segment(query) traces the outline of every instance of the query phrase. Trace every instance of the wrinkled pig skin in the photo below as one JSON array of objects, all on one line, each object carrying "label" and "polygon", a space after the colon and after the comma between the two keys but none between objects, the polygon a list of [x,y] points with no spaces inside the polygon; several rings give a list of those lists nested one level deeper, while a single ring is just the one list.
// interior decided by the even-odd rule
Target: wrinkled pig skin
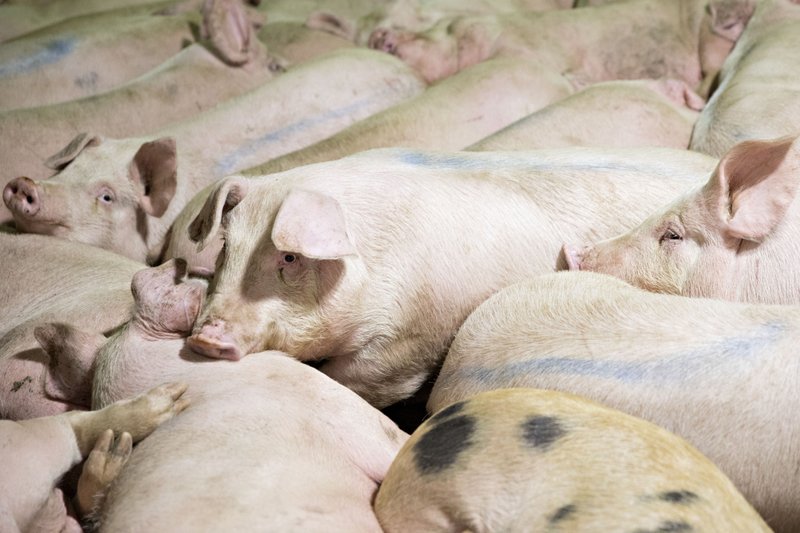
[{"label": "wrinkled pig skin", "polygon": [[429,399],[430,412],[484,391],[512,387],[529,387],[563,391],[589,398],[634,416],[641,417],[685,438],[723,471],[776,531],[796,531],[800,525],[800,479],[786,473],[798,470],[799,447],[795,436],[800,424],[797,394],[798,361],[796,356],[800,333],[800,307],[757,305],[648,293],[611,277],[594,273],[564,273],[540,277],[503,289],[470,314],[454,340]]},{"label": "wrinkled pig skin", "polygon": [[[0,418],[21,419],[59,414],[71,409],[89,407],[90,397],[76,396],[73,390],[91,380],[92,359],[48,358],[34,336],[36,328],[50,322],[69,322],[97,335],[118,327],[130,318],[132,299],[130,292],[130,284],[133,274],[145,266],[116,255],[91,247],[44,236],[0,234],[0,248],[3,252],[0,269],[3,273],[0,289],[0,369]],[[47,368],[57,369],[61,377],[56,380],[46,380]]]},{"label": "wrinkled pig skin", "polygon": [[[16,422],[0,419],[0,466],[3,472],[3,482],[0,486],[0,527],[4,532],[23,531],[68,531],[74,533],[83,531],[75,518],[69,515],[62,492],[56,485],[67,471],[88,457],[82,479],[78,481],[79,491],[91,487],[102,492],[119,472],[126,458],[113,457],[115,453],[129,455],[131,445],[144,439],[160,425],[188,407],[188,401],[181,397],[186,389],[186,384],[172,383],[154,388],[133,399],[119,402],[98,411],[86,412],[74,412]],[[93,494],[78,495],[78,507],[94,498],[103,496],[93,490]],[[122,447],[113,445],[110,441],[114,434],[119,434]],[[109,472],[91,472],[95,468],[109,469]],[[95,511],[90,507],[84,511]],[[86,479],[98,475],[95,479]]]},{"label": "wrinkled pig skin", "polygon": [[758,3],[751,1],[751,10],[736,11],[733,16],[722,19],[718,24],[734,27],[732,38],[738,38],[734,49],[724,64],[719,75],[719,86],[700,116],[691,141],[691,149],[719,157],[741,141],[756,139],[770,139],[786,135],[800,135],[800,79],[795,75],[800,67],[800,57],[797,52],[800,47],[800,0],[762,0]]},{"label": "wrinkled pig skin", "polygon": [[614,154],[587,149],[528,153],[444,153],[381,149],[260,179],[228,178],[216,187],[187,232],[203,245],[219,246],[219,229],[224,228],[224,244],[206,303],[189,342],[193,351],[213,357],[237,359],[251,352],[277,348],[304,360],[328,359],[321,369],[380,408],[411,395],[435,367],[456,329],[471,310],[495,290],[526,276],[551,271],[557,266],[560,234],[605,234],[640,218],[649,208],[691,186],[711,169],[715,161],[686,151],[656,150],[622,150]]},{"label": "wrinkled pig skin", "polygon": [[414,531],[439,532],[464,531],[564,531],[577,532],[618,531],[691,531],[770,532],[769,528],[731,483],[712,463],[688,443],[658,426],[571,394],[530,389],[507,389],[484,393],[452,404],[438,412],[413,433],[390,468],[377,496],[374,510],[386,533]]},{"label": "wrinkled pig skin", "polygon": [[[489,58],[507,56],[520,57],[556,72],[570,74],[580,85],[616,79],[657,78],[668,77],[683,80],[693,89],[700,84],[703,71],[713,67],[700,64],[701,29],[706,22],[705,3],[695,0],[664,2],[657,0],[636,0],[595,7],[534,13],[517,13],[478,17],[458,17],[443,19],[429,30],[417,33],[402,30],[378,29],[370,36],[370,47],[394,54],[413,66],[429,82],[437,81]],[[705,38],[715,40],[720,38],[711,32],[703,32]]]},{"label": "wrinkled pig skin", "polygon": [[746,141],[735,146],[723,157],[707,182],[686,193],[653,214],[639,226],[617,237],[584,246],[564,245],[564,254],[570,269],[596,271],[613,275],[647,290],[690,296],[700,296],[755,303],[795,304],[799,302],[800,270],[796,267],[800,254],[796,237],[800,208],[796,199],[800,177],[800,139],[782,138],[769,141]]},{"label": "wrinkled pig skin", "polygon": [[472,151],[521,150],[574,146],[617,147],[636,147],[659,146],[674,148],[687,148],[694,124],[705,102],[683,82],[676,80],[626,80],[598,83],[550,105],[467,148]]},{"label": "wrinkled pig skin", "polygon": [[[397,59],[369,50],[351,49],[336,52],[299,66],[250,92],[144,138],[108,139],[89,134],[80,134],[63,150],[48,160],[48,164],[64,170],[49,179],[36,182],[21,176],[8,183],[3,191],[5,204],[12,213],[18,230],[52,235],[93,245],[119,253],[140,261],[160,257],[165,235],[173,220],[195,193],[227,174],[324,138],[356,121],[422,92],[425,86],[410,68]],[[321,83],[329,84],[326,91],[308,90]]]}]

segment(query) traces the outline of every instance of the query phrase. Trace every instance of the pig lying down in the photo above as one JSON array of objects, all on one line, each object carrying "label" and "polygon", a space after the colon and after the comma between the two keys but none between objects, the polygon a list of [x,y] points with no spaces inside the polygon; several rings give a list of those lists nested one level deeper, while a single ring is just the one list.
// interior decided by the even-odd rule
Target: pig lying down
[{"label": "pig lying down", "polygon": [[[206,286],[196,280],[175,282],[186,274],[181,266],[172,262],[136,273],[132,285],[136,303],[132,321],[109,339],[98,338],[93,400],[97,407],[138,393],[163,379],[177,379],[188,384],[192,409],[151,435],[146,442],[136,448],[123,474],[116,480],[99,517],[102,531],[245,531],[255,529],[274,531],[381,531],[370,505],[388,466],[407,437],[395,424],[352,392],[305,364],[278,352],[255,354],[240,362],[211,361],[183,350],[183,344],[201,305]],[[89,342],[79,345],[69,342],[77,351],[94,349]],[[67,331],[65,341],[78,333]],[[73,358],[86,358],[86,354],[74,353]],[[209,490],[224,497],[209,497]]]},{"label": "pig lying down", "polygon": [[[0,400],[0,418],[21,419],[54,415],[73,409],[90,407],[90,394],[75,392],[86,388],[91,381],[93,358],[78,359],[60,358],[61,346],[53,350],[50,357],[40,348],[36,333],[38,327],[51,322],[68,322],[91,334],[99,335],[117,328],[130,319],[132,300],[130,288],[132,276],[144,266],[118,255],[85,245],[39,235],[14,235],[0,234],[0,271],[4,274],[0,280]],[[57,378],[48,374],[48,369],[57,371]]]},{"label": "pig lying down", "polygon": [[571,270],[592,270],[617,276],[634,285],[653,291],[763,303],[800,303],[800,269],[797,265],[800,254],[797,233],[800,222],[800,205],[796,200],[800,178],[800,139],[785,138],[771,141],[747,141],[734,146],[722,159],[707,183],[684,195],[651,216],[638,227],[618,237],[582,247],[565,245],[564,252]]},{"label": "pig lying down", "polygon": [[710,461],[680,438],[652,424],[570,394],[528,389],[507,389],[482,394],[450,405],[425,422],[409,439],[390,468],[376,499],[375,512],[386,533],[458,531],[485,532],[561,531],[578,532],[619,531],[654,532],[704,531],[747,532],[769,532],[769,528],[731,483]]},{"label": "pig lying down", "polygon": [[[157,387],[133,399],[115,403],[99,411],[65,413],[60,415],[15,422],[0,419],[0,467],[3,473],[3,481],[0,485],[0,529],[5,532],[26,531],[64,531],[74,533],[82,531],[76,519],[69,515],[61,490],[55,486],[67,471],[89,456],[78,484],[78,494],[75,501],[78,512],[85,516],[97,511],[96,503],[113,479],[118,474],[130,453],[132,444],[146,437],[161,424],[172,418],[188,406],[188,401],[181,397],[186,389],[184,384],[174,383]],[[115,433],[120,434],[118,442],[111,444]]]},{"label": "pig lying down", "polygon": [[[223,176],[329,136],[356,121],[420,93],[425,87],[413,71],[397,59],[369,50],[351,49],[331,54],[298,67],[248,93],[205,112],[144,137],[112,139],[86,133],[76,136],[62,151],[48,159],[47,165],[62,170],[50,179],[39,181],[19,177],[9,182],[3,190],[4,202],[13,215],[18,230],[52,235],[101,247],[140,261],[159,257],[165,236],[173,220],[194,194]],[[321,83],[331,84],[326,91],[309,90]]]},{"label": "pig lying down", "polygon": [[796,353],[800,337],[800,307],[757,305],[649,293],[602,274],[565,272],[540,277],[505,288],[478,307],[464,323],[453,342],[429,399],[430,412],[484,391],[509,387],[529,387],[558,390],[577,394],[650,421],[686,439],[722,470],[776,531],[794,532],[800,528],[800,478],[793,474],[800,468],[800,401],[797,392],[800,363]]},{"label": "pig lying down", "polygon": [[534,153],[442,153],[404,150],[377,150],[330,162],[301,167],[264,179],[226,178],[211,194],[187,232],[202,245],[224,244],[206,302],[188,343],[194,351],[212,357],[237,360],[249,353],[272,349],[287,352],[304,361],[327,359],[321,369],[380,408],[411,395],[437,365],[456,329],[474,307],[500,287],[532,275],[552,271],[556,266],[562,234],[603,235],[638,219],[653,206],[687,188],[712,167],[713,160],[683,151],[622,151],[611,153],[585,149]]},{"label": "pig lying down", "polygon": [[728,36],[737,42],[735,48],[724,64],[720,74],[719,86],[699,119],[692,138],[691,149],[719,157],[740,141],[754,139],[769,139],[781,136],[800,134],[800,81],[795,74],[800,67],[800,56],[796,53],[800,45],[800,0],[743,0],[738,2],[740,9],[721,11],[719,24],[728,27]]}]

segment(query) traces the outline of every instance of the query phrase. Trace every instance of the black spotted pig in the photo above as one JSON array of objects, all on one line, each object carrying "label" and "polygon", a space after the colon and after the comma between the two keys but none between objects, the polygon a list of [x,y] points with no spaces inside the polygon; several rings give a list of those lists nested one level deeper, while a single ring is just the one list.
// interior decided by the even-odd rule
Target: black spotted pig
[{"label": "black spotted pig", "polygon": [[735,146],[722,158],[707,183],[683,195],[652,215],[639,226],[617,237],[581,247],[565,245],[564,252],[570,269],[596,271],[613,275],[647,290],[692,296],[702,296],[757,303],[800,303],[800,246],[797,235],[800,218],[800,204],[796,201],[800,179],[800,139],[783,138],[770,141],[746,141]]},{"label": "black spotted pig", "polygon": [[[75,517],[71,516],[61,490],[55,486],[66,472],[88,457],[78,484],[78,491],[75,503],[77,513],[85,518],[98,511],[97,505],[111,482],[119,473],[131,452],[131,446],[153,432],[158,426],[186,408],[189,402],[181,397],[186,389],[186,384],[173,383],[154,388],[133,399],[112,404],[99,411],[67,413],[17,422],[0,419],[0,467],[3,477],[0,487],[0,531],[11,533],[17,531],[63,531],[74,533],[82,531]],[[115,432],[118,436],[117,442],[112,442]]]},{"label": "black spotted pig", "polygon": [[444,153],[406,150],[376,150],[325,163],[301,167],[262,179],[228,178],[217,186],[188,230],[198,240],[219,246],[219,230],[223,228],[225,245],[207,300],[188,343],[199,354],[237,360],[250,353],[276,348],[306,361],[327,358],[322,370],[381,408],[413,394],[438,363],[457,328],[473,308],[499,288],[530,275],[552,271],[556,266],[560,234],[604,234],[639,218],[652,205],[695,183],[696,172],[711,168],[714,162],[683,150],[604,151],[587,149],[515,153]]},{"label": "black spotted pig", "polygon": [[602,531],[670,532],[711,531],[731,533],[769,532],[769,528],[731,483],[710,461],[682,439],[650,423],[569,394],[531,389],[509,389],[487,392],[443,408],[415,431],[396,457],[376,497],[375,512],[386,533],[418,531],[522,532],[535,531],[593,532]]},{"label": "black spotted pig", "polygon": [[557,390],[581,395],[664,427],[690,442],[721,469],[774,529],[791,533],[800,529],[800,478],[792,474],[800,469],[800,399],[797,394],[800,361],[796,352],[800,341],[800,309],[795,306],[757,305],[649,293],[609,276],[587,272],[565,272],[539,277],[505,288],[478,307],[463,324],[453,342],[428,400],[430,412],[484,391],[510,387],[531,387]]}]

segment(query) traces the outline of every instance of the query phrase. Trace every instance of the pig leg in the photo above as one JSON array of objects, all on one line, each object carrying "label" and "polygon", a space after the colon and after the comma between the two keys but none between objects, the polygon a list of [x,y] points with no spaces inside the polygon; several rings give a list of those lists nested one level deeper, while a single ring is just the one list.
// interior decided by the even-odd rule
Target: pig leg
[{"label": "pig leg", "polygon": [[117,432],[128,431],[134,443],[143,439],[158,427],[188,406],[188,400],[180,398],[188,386],[182,383],[170,383],[155,388],[133,399],[120,401],[98,411],[88,412],[69,412],[64,415],[68,420],[74,432],[76,441],[82,457],[88,455],[102,434],[109,428]]},{"label": "pig leg", "polygon": [[113,430],[109,430],[103,432],[91,452],[84,465],[78,482],[76,495],[73,501],[77,515],[84,519],[90,519],[97,510],[101,508],[109,487],[119,474],[132,453],[133,440],[129,433],[124,432],[115,439]]}]

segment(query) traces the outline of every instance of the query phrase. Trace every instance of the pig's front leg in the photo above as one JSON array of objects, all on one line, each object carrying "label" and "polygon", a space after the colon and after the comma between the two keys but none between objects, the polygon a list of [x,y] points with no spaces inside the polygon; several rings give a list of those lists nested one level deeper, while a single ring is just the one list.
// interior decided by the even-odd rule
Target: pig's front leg
[{"label": "pig's front leg", "polygon": [[109,487],[119,474],[131,455],[133,440],[130,433],[124,432],[115,437],[114,431],[109,429],[105,431],[97,441],[83,467],[81,475],[78,481],[77,492],[73,501],[76,512],[81,519],[91,521],[95,513],[101,508]]},{"label": "pig's front leg", "polygon": [[70,412],[65,414],[73,429],[81,456],[85,457],[92,449],[105,430],[111,429],[116,432],[127,431],[135,443],[147,436],[161,424],[186,408],[189,402],[181,397],[187,388],[185,383],[170,383],[155,388],[133,399],[117,402],[98,411],[84,412]]}]

